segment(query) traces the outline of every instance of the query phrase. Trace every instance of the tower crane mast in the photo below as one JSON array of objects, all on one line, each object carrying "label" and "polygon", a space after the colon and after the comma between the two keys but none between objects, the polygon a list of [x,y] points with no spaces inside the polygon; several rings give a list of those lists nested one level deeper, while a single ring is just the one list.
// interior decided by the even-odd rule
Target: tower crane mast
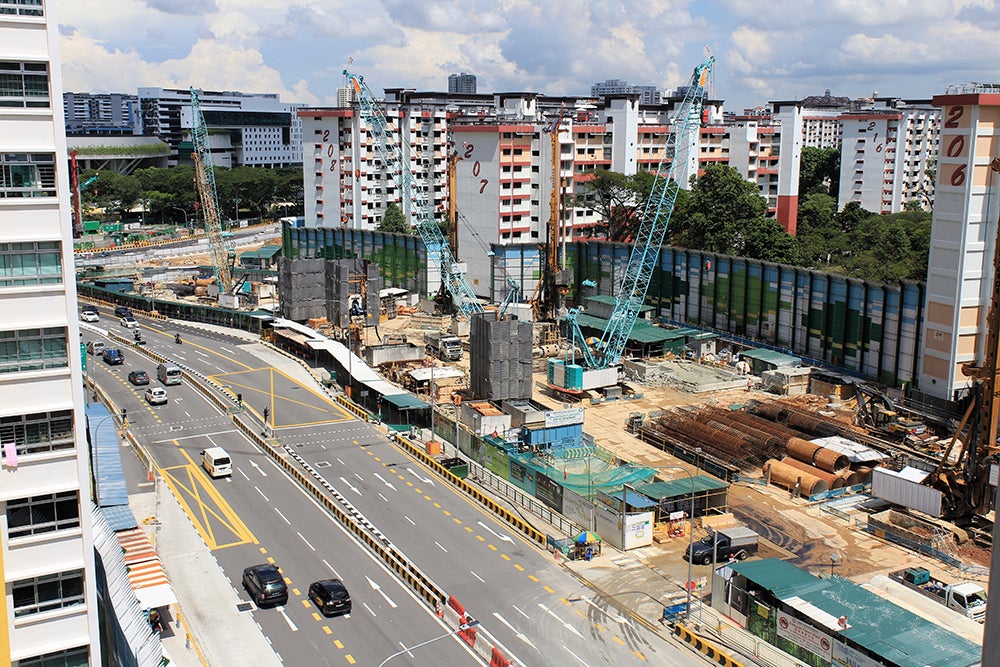
[{"label": "tower crane mast", "polygon": [[[709,75],[715,59],[711,56],[695,68],[687,91],[674,119],[644,212],[625,272],[616,297],[615,307],[600,340],[588,342],[583,335],[576,320],[580,308],[570,310],[566,319],[574,343],[582,352],[584,365],[591,369],[605,369],[619,362],[645,299],[668,224],[674,208],[679,186],[675,179],[679,166],[688,161],[691,148],[691,133],[699,129]],[[670,167],[663,175],[668,160]]]},{"label": "tower crane mast", "polygon": [[216,184],[207,128],[201,107],[199,93],[192,87],[190,88],[192,111],[192,136],[195,151],[192,155],[195,168],[195,178],[202,208],[212,264],[220,294],[229,294],[232,288],[232,277],[229,262],[230,250],[225,246],[222,233]]},{"label": "tower crane mast", "polygon": [[410,204],[410,215],[427,251],[429,260],[438,262],[442,283],[450,294],[455,306],[467,317],[485,310],[477,298],[460,265],[455,259],[450,246],[433,215],[432,209],[427,197],[415,183],[412,170],[404,158],[399,141],[393,138],[387,119],[380,105],[362,78],[344,69],[344,74],[355,90],[362,115],[375,139],[375,146],[386,170],[402,191],[404,200]]}]

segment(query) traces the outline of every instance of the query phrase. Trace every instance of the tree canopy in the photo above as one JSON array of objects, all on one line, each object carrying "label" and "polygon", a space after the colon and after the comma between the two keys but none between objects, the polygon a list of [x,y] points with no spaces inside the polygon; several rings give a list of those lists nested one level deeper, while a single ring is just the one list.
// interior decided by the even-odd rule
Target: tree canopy
[{"label": "tree canopy", "polygon": [[799,197],[820,193],[837,197],[839,189],[840,161],[841,156],[839,148],[818,148],[806,146],[802,148],[799,173]]},{"label": "tree canopy", "polygon": [[600,222],[588,230],[587,234],[604,237],[612,241],[624,242],[633,240],[637,232],[647,197],[652,187],[653,176],[647,172],[640,172],[634,175],[627,175],[603,169],[598,169],[588,173],[593,177],[585,182],[581,194],[571,197],[570,206],[596,212],[600,217]]},{"label": "tree canopy", "polygon": [[[113,220],[132,215],[131,210],[138,206],[143,206],[147,220],[180,222],[184,219],[193,217],[200,208],[194,205],[198,200],[194,179],[194,168],[190,165],[180,165],[175,167],[139,169],[129,175],[122,175],[109,171],[88,171],[81,174],[81,181],[96,174],[99,179],[80,195],[85,206],[104,208],[105,219]],[[286,214],[299,213],[302,208],[302,171],[300,167],[270,169],[240,166],[232,169],[216,167],[214,171],[221,219],[275,216],[277,202],[294,204]]]},{"label": "tree canopy", "polygon": [[377,227],[378,231],[390,233],[410,233],[410,227],[403,212],[395,202],[389,202],[386,208],[382,218]]}]

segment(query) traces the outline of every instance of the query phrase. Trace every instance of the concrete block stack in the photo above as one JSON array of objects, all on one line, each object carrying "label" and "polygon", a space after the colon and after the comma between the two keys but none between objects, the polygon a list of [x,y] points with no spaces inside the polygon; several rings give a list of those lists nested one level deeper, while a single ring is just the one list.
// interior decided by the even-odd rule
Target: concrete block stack
[{"label": "concrete block stack", "polygon": [[300,321],[326,316],[325,274],[324,259],[280,259],[279,264],[279,293],[281,312],[285,318]]},{"label": "concrete block stack", "polygon": [[532,352],[533,332],[531,323],[514,320],[495,321],[493,313],[473,315],[471,323],[470,348],[470,363],[471,389],[476,397],[488,400],[530,399],[532,386]]}]

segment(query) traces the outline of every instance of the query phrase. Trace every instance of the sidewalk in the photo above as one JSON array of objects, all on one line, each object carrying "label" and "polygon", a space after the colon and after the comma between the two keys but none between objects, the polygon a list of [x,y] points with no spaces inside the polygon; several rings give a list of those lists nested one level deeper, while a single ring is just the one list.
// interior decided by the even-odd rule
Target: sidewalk
[{"label": "sidewalk", "polygon": [[281,665],[280,661],[248,610],[240,612],[237,607],[240,602],[232,586],[208,548],[166,485],[157,482],[157,491],[129,496],[129,502],[136,519],[151,538],[165,569],[178,602],[163,614],[164,628],[160,638],[172,664],[178,667],[222,666],[229,665],[270,667]]}]

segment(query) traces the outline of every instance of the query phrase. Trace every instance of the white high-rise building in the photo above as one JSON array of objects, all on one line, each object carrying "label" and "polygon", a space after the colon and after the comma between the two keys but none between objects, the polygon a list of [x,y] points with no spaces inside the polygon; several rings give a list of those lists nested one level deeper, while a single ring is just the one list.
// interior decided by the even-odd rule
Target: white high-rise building
[{"label": "white high-rise building", "polygon": [[85,436],[83,379],[73,265],[71,212],[62,94],[58,23],[52,12],[54,3],[42,0],[0,0],[0,63],[6,80],[0,88],[0,314],[0,473],[0,571],[3,575],[5,598],[0,608],[0,663],[23,667],[49,665],[72,667],[101,664],[87,442]]}]

